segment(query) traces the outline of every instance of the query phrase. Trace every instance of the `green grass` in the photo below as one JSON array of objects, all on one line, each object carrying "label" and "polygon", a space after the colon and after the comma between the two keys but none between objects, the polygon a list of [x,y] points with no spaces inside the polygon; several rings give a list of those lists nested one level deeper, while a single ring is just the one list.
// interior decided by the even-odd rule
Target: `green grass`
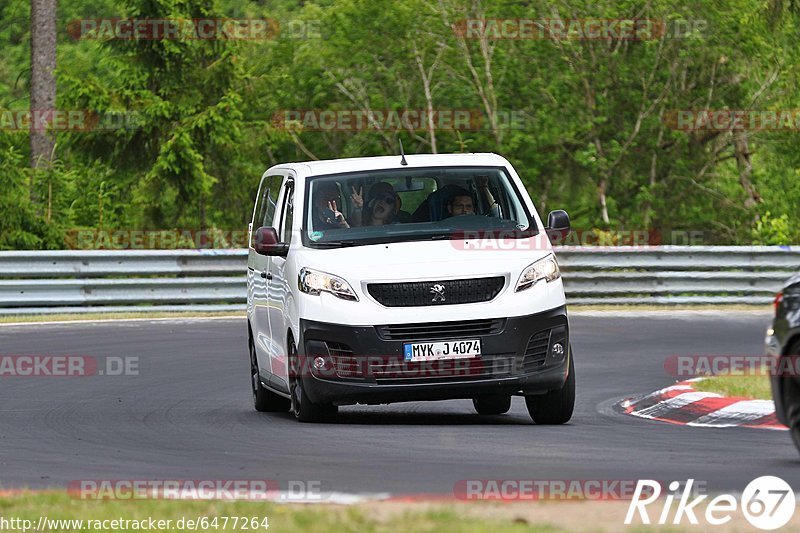
[{"label": "green grass", "polygon": [[[322,533],[331,532],[376,533],[413,532],[498,533],[515,532],[550,533],[580,531],[603,533],[623,530],[629,533],[645,533],[653,530],[653,525],[645,525],[637,520],[630,526],[622,525],[630,503],[624,500],[588,501],[528,501],[524,502],[452,501],[374,501],[349,506],[328,504],[283,504],[236,501],[116,500],[84,500],[72,498],[63,490],[21,493],[0,492],[0,519],[26,519],[32,522],[30,531],[37,527],[40,516],[58,520],[172,520],[166,528],[158,529],[110,527],[104,529],[84,523],[83,531],[195,531],[186,525],[186,521],[206,518],[210,524],[217,517],[217,527],[198,527],[196,531],[299,532]],[[731,521],[714,529],[720,533],[747,530],[747,523],[741,514],[734,513]],[[690,530],[684,525],[674,525],[657,526],[658,532],[669,533]],[[255,518],[261,527],[265,517],[270,528],[241,527],[241,520]],[[54,527],[51,523],[44,531],[66,532],[82,530],[73,527]],[[786,528],[800,529],[800,517],[795,516]],[[666,504],[662,501],[657,503],[650,517]],[[699,517],[705,512],[702,503],[695,512]],[[233,528],[233,517],[239,517],[239,527]],[[176,526],[180,518],[184,520],[182,529]],[[228,517],[227,527],[223,529],[224,517]]]},{"label": "green grass", "polygon": [[[218,516],[218,529],[206,529],[206,531],[222,530],[223,517],[230,517],[225,530],[268,531],[262,528],[233,528],[233,517],[247,518],[254,518],[261,522],[267,516],[270,531],[290,532],[294,531],[315,532],[341,531],[346,532],[439,531],[470,532],[553,532],[565,530],[546,525],[533,525],[515,516],[479,518],[445,505],[412,504],[388,513],[377,511],[374,507],[291,504],[287,505],[251,502],[142,500],[130,501],[113,500],[101,501],[72,499],[63,492],[27,494],[0,499],[0,517],[32,520],[35,529],[40,516],[61,520],[78,519],[88,520],[139,519],[173,520],[169,530],[180,531],[175,525],[180,518],[196,520],[206,516],[209,521]],[[50,531],[79,531],[79,529],[61,527]]]},{"label": "green grass", "polygon": [[695,390],[716,393],[729,397],[738,397],[767,400],[772,399],[769,379],[769,375],[728,375],[726,376],[715,376],[693,383]]}]

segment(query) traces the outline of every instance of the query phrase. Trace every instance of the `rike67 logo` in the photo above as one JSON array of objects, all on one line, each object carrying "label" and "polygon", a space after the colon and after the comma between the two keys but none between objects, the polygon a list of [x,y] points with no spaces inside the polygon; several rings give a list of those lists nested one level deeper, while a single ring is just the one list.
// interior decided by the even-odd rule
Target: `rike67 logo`
[{"label": "rike67 logo", "polygon": [[683,486],[677,481],[671,482],[668,487],[669,491],[663,499],[663,506],[655,521],[651,522],[649,511],[658,510],[647,507],[658,501],[662,494],[661,484],[653,480],[639,480],[625,518],[625,525],[633,523],[637,514],[643,524],[657,523],[661,525],[668,524],[679,525],[685,520],[694,525],[699,525],[698,516],[704,518],[706,523],[712,525],[722,525],[728,523],[735,513],[741,512],[752,526],[764,530],[775,530],[787,524],[795,512],[796,500],[791,486],[782,479],[774,476],[762,476],[751,481],[743,491],[739,500],[732,494],[721,494],[706,502],[702,514],[700,505],[709,495],[693,495],[694,479],[689,479]]}]

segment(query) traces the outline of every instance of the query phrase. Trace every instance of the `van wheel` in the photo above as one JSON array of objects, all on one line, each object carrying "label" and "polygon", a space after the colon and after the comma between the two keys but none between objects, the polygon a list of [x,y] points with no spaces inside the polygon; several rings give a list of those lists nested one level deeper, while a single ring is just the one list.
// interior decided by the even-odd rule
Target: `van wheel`
[{"label": "van wheel", "polygon": [[483,395],[472,399],[474,407],[478,414],[483,415],[497,415],[506,413],[509,411],[511,404],[511,395]]},{"label": "van wheel", "polygon": [[331,404],[318,404],[311,401],[304,389],[302,379],[306,366],[298,359],[297,350],[294,341],[290,338],[288,355],[290,372],[291,410],[297,420],[301,422],[314,422],[331,421],[335,419],[338,413],[338,407]]},{"label": "van wheel", "polygon": [[[800,385],[799,378],[795,376],[783,376],[780,390],[785,415],[789,431],[793,441],[798,450],[800,450]],[[789,357],[797,357],[800,353],[800,342],[796,342],[787,351]]]},{"label": "van wheel", "polygon": [[525,397],[526,406],[531,417],[535,423],[545,425],[563,424],[569,421],[573,414],[575,398],[575,374],[572,350],[570,345],[568,376],[562,388],[558,390],[550,391],[543,395],[534,395]]},{"label": "van wheel", "polygon": [[249,343],[251,374],[251,387],[254,404],[255,409],[260,412],[287,412],[290,407],[290,400],[279,395],[269,390],[262,385],[259,376],[257,358],[252,335],[249,335]]}]

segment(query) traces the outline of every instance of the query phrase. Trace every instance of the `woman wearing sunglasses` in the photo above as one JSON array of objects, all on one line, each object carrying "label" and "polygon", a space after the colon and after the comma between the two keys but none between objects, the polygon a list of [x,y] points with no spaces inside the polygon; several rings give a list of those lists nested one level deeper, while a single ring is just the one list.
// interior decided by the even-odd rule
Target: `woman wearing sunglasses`
[{"label": "woman wearing sunglasses", "polygon": [[352,196],[356,208],[361,208],[362,212],[362,225],[367,226],[371,226],[389,224],[395,222],[396,217],[401,207],[401,201],[398,195],[394,190],[391,184],[384,182],[377,182],[370,188],[365,205],[360,193],[355,192]]}]

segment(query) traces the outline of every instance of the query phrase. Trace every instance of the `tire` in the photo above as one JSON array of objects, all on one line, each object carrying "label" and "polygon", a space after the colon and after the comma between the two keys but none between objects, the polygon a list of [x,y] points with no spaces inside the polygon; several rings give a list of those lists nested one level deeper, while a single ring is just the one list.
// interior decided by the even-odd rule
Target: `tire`
[{"label": "tire", "polygon": [[511,395],[485,395],[473,398],[473,406],[479,415],[500,415],[508,412],[511,406]]},{"label": "tire", "polygon": [[300,365],[307,366],[297,360],[297,350],[294,341],[290,337],[288,355],[290,369],[297,369],[290,372],[290,376],[291,410],[297,420],[301,422],[322,422],[335,420],[338,413],[338,407],[331,404],[318,404],[311,401],[304,388],[302,378],[305,373]]},{"label": "tire", "polygon": [[573,414],[575,399],[575,371],[572,351],[570,346],[568,376],[562,388],[558,390],[554,390],[542,395],[525,396],[526,406],[531,417],[536,424],[547,425],[554,425],[563,424],[569,421]]},{"label": "tire", "polygon": [[[782,378],[780,391],[785,415],[790,434],[797,449],[800,451],[800,377],[790,375]],[[795,342],[787,351],[788,356],[800,356],[800,342]]]},{"label": "tire", "polygon": [[251,388],[253,399],[255,409],[260,412],[288,412],[290,408],[290,400],[279,395],[269,390],[262,385],[258,372],[257,358],[252,333],[249,336],[249,343],[251,374]]}]

